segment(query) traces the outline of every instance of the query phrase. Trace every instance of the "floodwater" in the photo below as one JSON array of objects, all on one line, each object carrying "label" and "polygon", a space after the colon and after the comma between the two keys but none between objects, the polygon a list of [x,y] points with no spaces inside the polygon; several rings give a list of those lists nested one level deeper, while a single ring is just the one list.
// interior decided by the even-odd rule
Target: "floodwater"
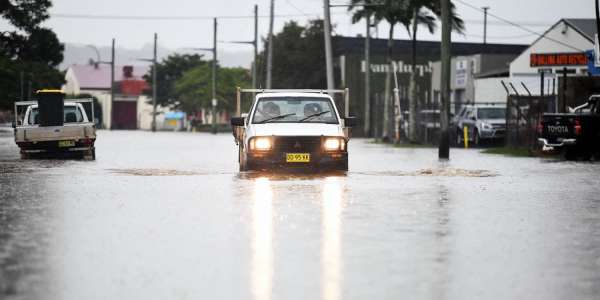
[{"label": "floodwater", "polygon": [[96,161],[60,160],[19,160],[11,135],[0,136],[0,299],[400,299],[598,299],[600,295],[600,164],[486,155],[476,150],[452,149],[450,162],[438,162],[436,149],[398,149],[357,139],[350,142],[350,172],[329,174],[237,173],[237,151],[231,135],[161,132],[99,131]]}]

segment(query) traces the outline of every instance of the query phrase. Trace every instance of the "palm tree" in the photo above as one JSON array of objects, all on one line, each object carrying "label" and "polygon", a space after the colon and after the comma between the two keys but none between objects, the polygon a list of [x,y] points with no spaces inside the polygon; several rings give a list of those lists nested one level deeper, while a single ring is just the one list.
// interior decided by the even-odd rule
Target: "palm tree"
[{"label": "palm tree", "polygon": [[[434,33],[437,27],[436,18],[441,18],[441,8],[439,0],[409,0],[409,10],[412,16],[410,24],[405,26],[408,33],[411,37],[412,42],[411,55],[411,59],[412,69],[409,86],[409,131],[408,138],[410,142],[418,142],[417,126],[418,96],[416,86],[417,72],[416,68],[417,52],[417,35],[418,25],[425,25],[430,33]],[[455,6],[451,1],[451,13],[452,29],[457,32],[462,33],[464,29],[464,21],[457,15]]]},{"label": "palm tree", "polygon": [[405,25],[410,24],[411,16],[409,9],[410,0],[351,0],[349,10],[356,9],[351,21],[355,23],[364,18],[373,16],[376,24],[384,19],[389,25],[389,30],[387,48],[387,62],[389,66],[386,73],[384,100],[384,111],[382,137],[384,139],[389,139],[391,123],[392,104],[390,91],[391,89],[391,72],[392,68],[393,36],[395,26],[399,24]]}]

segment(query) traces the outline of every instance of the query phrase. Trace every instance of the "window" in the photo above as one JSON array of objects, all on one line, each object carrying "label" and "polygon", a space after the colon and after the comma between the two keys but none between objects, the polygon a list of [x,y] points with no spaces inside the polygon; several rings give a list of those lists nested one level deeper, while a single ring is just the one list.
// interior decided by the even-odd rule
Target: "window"
[{"label": "window", "polygon": [[505,119],[506,113],[506,109],[502,107],[497,107],[499,108],[479,108],[477,113],[478,119]]},{"label": "window", "polygon": [[332,102],[328,98],[320,97],[263,97],[258,100],[254,113],[252,123],[259,123],[265,122],[274,123],[296,123],[300,122],[309,123],[319,123],[338,124],[338,120]]},{"label": "window", "polygon": [[[74,123],[83,122],[83,115],[79,107],[75,106],[64,106],[64,123]],[[31,125],[35,125],[39,124],[39,110],[37,107],[33,107],[29,115],[28,123]]]}]

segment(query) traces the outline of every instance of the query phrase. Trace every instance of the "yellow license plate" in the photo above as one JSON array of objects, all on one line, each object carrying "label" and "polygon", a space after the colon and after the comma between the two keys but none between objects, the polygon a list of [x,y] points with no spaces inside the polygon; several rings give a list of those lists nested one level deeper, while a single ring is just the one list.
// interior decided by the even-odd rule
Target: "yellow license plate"
[{"label": "yellow license plate", "polygon": [[69,140],[65,140],[67,141],[59,141],[58,144],[59,147],[71,147],[75,146],[75,141]]},{"label": "yellow license plate", "polygon": [[286,156],[286,162],[294,162],[305,163],[310,162],[310,154],[308,153],[287,153]]}]

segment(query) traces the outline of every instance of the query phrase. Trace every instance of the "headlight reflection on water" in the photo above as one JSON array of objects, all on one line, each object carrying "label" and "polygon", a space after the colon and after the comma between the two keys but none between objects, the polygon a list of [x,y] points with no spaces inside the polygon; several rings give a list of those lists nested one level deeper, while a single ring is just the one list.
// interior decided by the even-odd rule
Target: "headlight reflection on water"
[{"label": "headlight reflection on water", "polygon": [[343,200],[342,186],[338,179],[333,177],[330,177],[325,180],[322,190],[322,232],[321,255],[322,285],[322,298],[326,300],[334,300],[341,299],[340,295],[341,275],[341,216]]},{"label": "headlight reflection on water", "polygon": [[252,247],[251,270],[251,287],[254,299],[261,300],[266,300],[271,299],[272,293],[273,269],[273,208],[272,204],[273,194],[270,179],[262,177],[255,180],[253,194],[252,223]]}]

